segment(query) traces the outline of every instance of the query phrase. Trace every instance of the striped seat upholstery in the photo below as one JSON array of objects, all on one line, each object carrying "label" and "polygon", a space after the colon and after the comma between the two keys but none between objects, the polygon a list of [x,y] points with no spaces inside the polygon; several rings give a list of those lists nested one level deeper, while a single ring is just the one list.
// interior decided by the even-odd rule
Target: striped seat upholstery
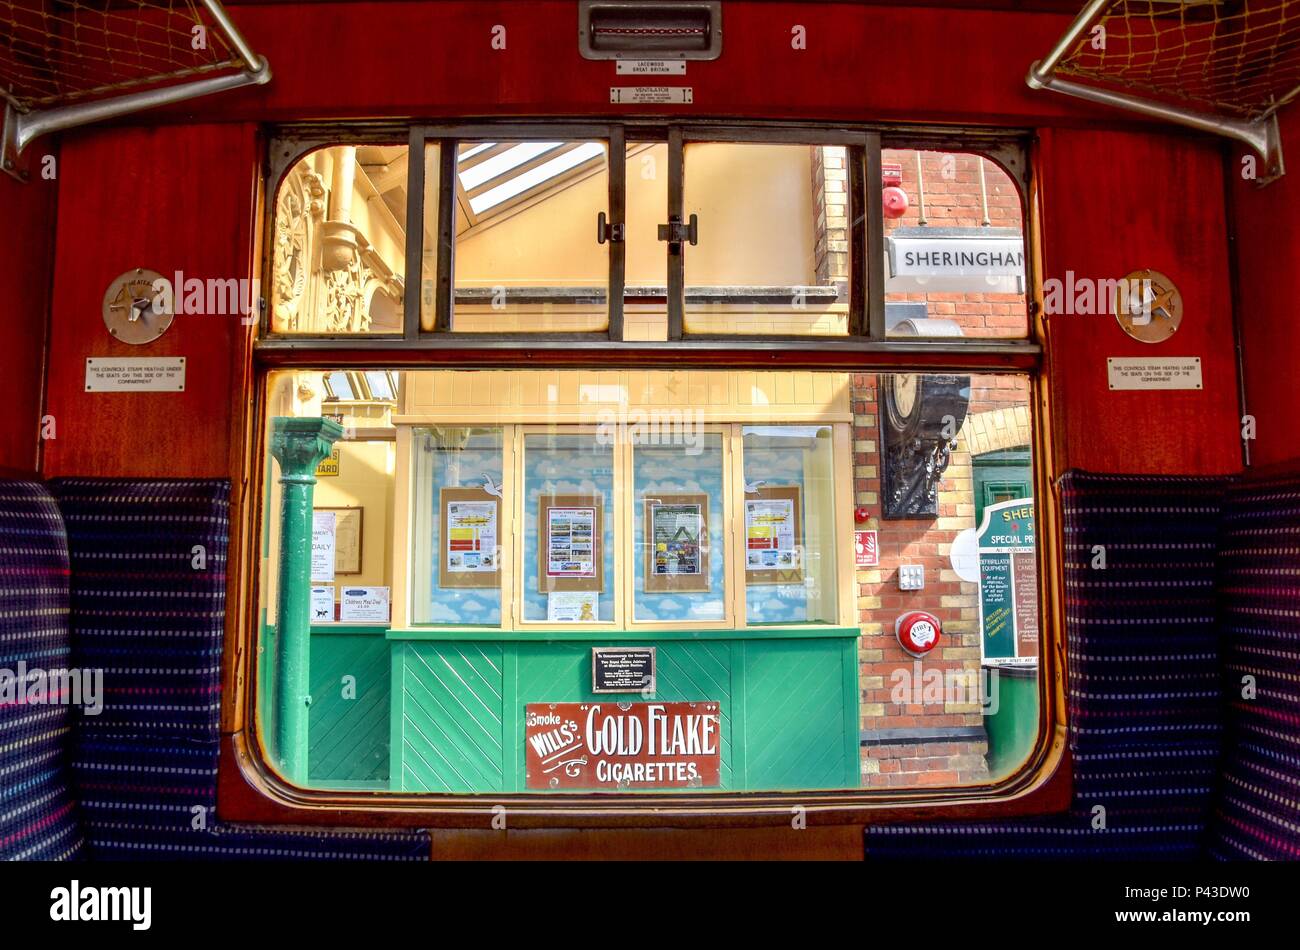
[{"label": "striped seat upholstery", "polygon": [[92,858],[302,859],[306,858],[429,859],[430,838],[425,832],[372,832],[251,827],[220,822],[215,815],[230,486],[225,480],[68,479],[52,483],[66,522],[72,571],[71,606],[74,653],[77,662],[104,668],[105,707],[101,715],[77,719],[73,772]]},{"label": "striped seat upholstery", "polygon": [[0,480],[0,860],[54,860],[78,857],[84,847],[71,788],[68,759],[71,734],[70,701],[80,697],[63,694],[72,685],[66,677],[54,678],[46,674],[69,670],[68,585],[68,552],[60,513],[48,490],[40,482]]},{"label": "striped seat upholstery", "polygon": [[1102,475],[1073,471],[1062,478],[1069,707],[1068,738],[1073,761],[1074,797],[1068,812],[1035,818],[870,827],[867,832],[868,857],[1006,857],[1152,859],[1192,858],[1202,851],[1220,747],[1222,711],[1215,601],[1215,558],[1217,525],[1229,479],[1216,478]]},{"label": "striped seat upholstery", "polygon": [[1232,491],[1224,512],[1219,550],[1221,622],[1225,640],[1224,691],[1228,701],[1226,750],[1213,819],[1209,853],[1223,859],[1300,860],[1300,475],[1294,472],[1254,475]]}]

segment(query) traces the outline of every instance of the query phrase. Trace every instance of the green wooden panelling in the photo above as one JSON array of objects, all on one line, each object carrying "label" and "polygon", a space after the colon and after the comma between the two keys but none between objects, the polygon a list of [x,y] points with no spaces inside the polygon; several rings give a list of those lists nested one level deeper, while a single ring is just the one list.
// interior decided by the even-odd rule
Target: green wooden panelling
[{"label": "green wooden panelling", "polygon": [[844,733],[857,734],[857,707],[844,702],[844,651],[839,641],[766,641],[759,647],[747,643],[745,697],[746,719],[746,786],[750,789],[821,789],[858,785],[856,755],[846,764]]},{"label": "green wooden panelling", "polygon": [[[657,644],[657,687],[653,700],[665,702],[718,701],[721,713],[721,789],[735,788],[731,771],[732,724],[731,703],[731,643],[714,641],[685,642],[631,641],[619,639],[618,645]],[[622,701],[643,701],[640,695],[598,695],[591,692],[591,647],[587,644],[552,643],[547,645],[521,644],[516,647],[518,670],[512,705],[514,717],[522,722],[527,704],[549,702],[600,702],[612,704]],[[523,742],[516,744],[510,787],[516,790],[525,790],[525,750]]]},{"label": "green wooden panelling", "polygon": [[[389,779],[390,647],[381,630],[361,628],[358,632],[313,629],[310,660],[312,701],[309,720],[309,776],[312,787],[355,787],[369,785],[386,788]],[[348,684],[354,684],[355,698],[349,698]]]},{"label": "green wooden panelling", "polygon": [[[781,638],[776,630],[732,632],[729,639],[682,636],[646,638],[623,633],[601,639],[609,644],[652,644],[658,647],[657,701],[719,701],[721,708],[722,789],[744,790],[855,787],[859,784],[856,631],[833,627],[821,638]],[[523,711],[528,703],[640,700],[641,696],[597,696],[590,692],[591,638],[584,632],[571,643],[565,634],[551,634],[546,642],[506,640],[463,633],[457,641],[407,637],[390,632],[394,684],[391,746],[401,753],[392,784],[396,790],[457,792],[524,791]]]},{"label": "green wooden panelling", "polygon": [[503,750],[503,647],[501,643],[464,641],[457,643],[399,643],[394,646],[393,672],[395,695],[392,743],[401,752],[393,786],[402,790],[437,792],[502,791],[505,756]]}]

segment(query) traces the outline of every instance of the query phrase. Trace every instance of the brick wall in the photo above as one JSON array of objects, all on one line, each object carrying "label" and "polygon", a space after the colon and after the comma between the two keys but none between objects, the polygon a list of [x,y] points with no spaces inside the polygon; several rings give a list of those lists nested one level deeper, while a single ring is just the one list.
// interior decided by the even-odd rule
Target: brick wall
[{"label": "brick wall", "polygon": [[[878,530],[879,566],[857,570],[857,607],[861,627],[860,664],[863,785],[877,788],[951,785],[987,781],[986,743],[979,704],[928,701],[923,689],[920,703],[895,695],[899,670],[913,678],[917,661],[903,651],[894,634],[895,618],[910,610],[923,609],[937,616],[944,627],[940,643],[921,665],[921,673],[955,671],[968,678],[980,676],[978,584],[962,581],[953,570],[949,557],[952,541],[961,530],[976,527],[972,456],[1029,444],[1028,382],[1019,376],[973,376],[969,413],[940,484],[937,519],[882,520],[879,375],[865,372],[852,379],[855,505],[867,508],[869,519],[856,527]],[[922,152],[921,171],[925,184],[926,226],[978,228],[984,223],[976,158]],[[889,294],[886,299],[926,301],[930,316],[957,320],[966,336],[1024,334],[1024,297],[1004,294],[933,294]],[[989,161],[984,172],[991,226],[1021,228],[1020,205],[1013,183]],[[886,223],[888,231],[921,225],[915,152],[886,152],[885,161],[900,162],[911,206],[906,217]],[[904,563],[924,566],[926,587],[919,591],[900,591],[897,568]]]},{"label": "brick wall", "polygon": [[[885,220],[886,237],[902,228],[1022,229],[1021,203],[1015,183],[993,162],[973,155],[905,150],[883,150],[882,160],[902,165],[902,187],[909,199],[908,211],[900,218]],[[885,296],[887,301],[927,302],[929,316],[957,321],[965,336],[1000,337],[1025,335],[1028,324],[1024,295],[1000,293],[890,293]],[[983,195],[980,183],[981,162],[984,176]]]},{"label": "brick wall", "polygon": [[816,216],[816,277],[819,284],[837,283],[847,287],[849,245],[848,230],[848,189],[846,148],[838,146],[813,147],[812,172],[813,199]]}]

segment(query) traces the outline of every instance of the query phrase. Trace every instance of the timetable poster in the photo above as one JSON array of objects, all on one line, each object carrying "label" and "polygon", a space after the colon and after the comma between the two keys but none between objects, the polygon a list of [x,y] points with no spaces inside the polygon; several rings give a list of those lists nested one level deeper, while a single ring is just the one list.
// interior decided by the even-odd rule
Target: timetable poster
[{"label": "timetable poster", "polygon": [[447,503],[445,551],[448,571],[454,574],[493,573],[497,570],[497,503],[493,501],[460,501]]},{"label": "timetable poster", "polygon": [[546,573],[549,578],[596,578],[596,507],[551,507],[546,510],[547,518],[547,534]]},{"label": "timetable poster", "polygon": [[747,545],[747,569],[751,571],[791,570],[798,566],[796,546],[797,540],[795,502],[793,498],[771,498],[763,500],[747,500],[745,504],[745,522]]}]

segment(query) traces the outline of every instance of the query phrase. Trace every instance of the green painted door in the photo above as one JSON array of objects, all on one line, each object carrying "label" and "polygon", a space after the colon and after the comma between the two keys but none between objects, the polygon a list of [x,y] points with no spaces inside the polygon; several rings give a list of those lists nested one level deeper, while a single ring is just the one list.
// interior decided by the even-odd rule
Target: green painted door
[{"label": "green painted door", "polygon": [[[1037,667],[1007,668],[999,671],[1000,701],[995,709],[985,712],[984,723],[988,738],[987,764],[992,779],[1008,776],[1026,760],[1037,737],[1038,711]],[[999,502],[1033,497],[1032,467],[1029,448],[1023,447],[975,456],[972,461],[976,524],[982,526],[985,507]]]},{"label": "green painted door", "polygon": [[1029,449],[1025,447],[975,456],[972,460],[976,526],[983,524],[983,514],[986,506],[1005,501],[1033,497],[1032,484],[1032,470]]}]

